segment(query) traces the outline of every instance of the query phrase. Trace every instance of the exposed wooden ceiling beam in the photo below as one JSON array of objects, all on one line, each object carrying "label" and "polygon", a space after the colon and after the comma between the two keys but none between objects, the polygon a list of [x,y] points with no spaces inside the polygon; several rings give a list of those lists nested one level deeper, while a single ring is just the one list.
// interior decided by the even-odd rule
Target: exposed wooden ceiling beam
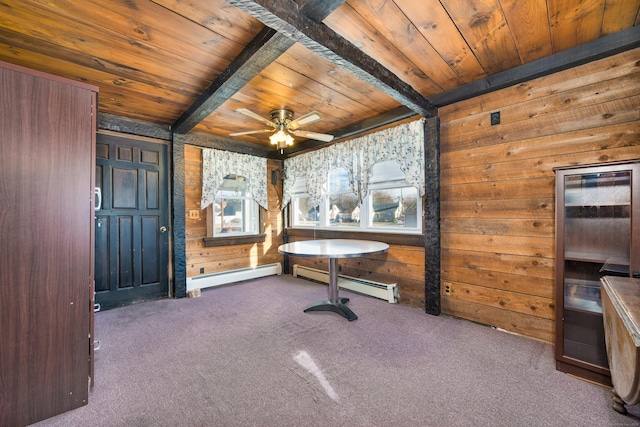
[{"label": "exposed wooden ceiling beam", "polygon": [[345,2],[345,0],[326,0],[316,1],[312,0],[307,2],[300,8],[300,12],[305,16],[315,22],[318,23],[322,22],[327,16]]},{"label": "exposed wooden ceiling beam", "polygon": [[[183,134],[188,132],[232,96],[293,45],[296,41],[266,26],[249,44],[178,119],[171,127],[173,132]],[[316,20],[321,21],[346,0],[311,0],[304,4],[301,10],[307,20]]]},{"label": "exposed wooden ceiling beam", "polygon": [[295,43],[270,28],[265,27],[250,43],[211,84],[181,116],[172,126],[173,132],[183,134],[188,132],[238,91]]},{"label": "exposed wooden ceiling beam", "polygon": [[348,71],[397,100],[417,113],[427,117],[437,116],[437,108],[425,97],[395,75],[324,24],[315,22],[298,11],[296,3],[292,0],[226,0],[231,4],[250,14],[268,26],[300,43],[313,52],[325,58]]},{"label": "exposed wooden ceiling beam", "polygon": [[590,42],[531,62],[515,68],[498,73],[484,79],[461,86],[438,95],[431,98],[432,102],[439,107],[475,97],[507,87],[584,64],[635,48],[640,46],[640,26],[635,26]]}]

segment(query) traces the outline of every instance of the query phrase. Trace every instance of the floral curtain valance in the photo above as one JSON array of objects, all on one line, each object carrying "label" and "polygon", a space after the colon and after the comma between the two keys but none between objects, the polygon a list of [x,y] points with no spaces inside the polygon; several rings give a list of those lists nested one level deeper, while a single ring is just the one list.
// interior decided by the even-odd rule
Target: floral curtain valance
[{"label": "floral curtain valance", "polygon": [[407,182],[418,189],[420,196],[424,196],[425,179],[424,136],[424,119],[421,119],[330,146],[326,148],[286,159],[284,163],[285,171],[283,208],[290,202],[292,189],[297,178],[306,178],[307,190],[314,204],[319,205],[322,199],[323,188],[331,170],[342,166],[348,173],[353,192],[362,201],[367,193],[373,165],[378,162],[394,159],[398,162]]},{"label": "floral curtain valance", "polygon": [[202,210],[214,202],[215,196],[223,182],[224,177],[231,174],[240,175],[246,178],[247,185],[247,189],[251,194],[254,200],[263,208],[268,209],[267,188],[267,159],[265,158],[213,149],[202,149],[203,163],[202,191],[201,206]]}]

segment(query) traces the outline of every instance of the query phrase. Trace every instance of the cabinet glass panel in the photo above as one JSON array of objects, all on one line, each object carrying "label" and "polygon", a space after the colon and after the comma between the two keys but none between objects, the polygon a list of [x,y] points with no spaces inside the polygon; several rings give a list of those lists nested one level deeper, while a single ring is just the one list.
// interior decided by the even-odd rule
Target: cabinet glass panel
[{"label": "cabinet glass panel", "polygon": [[564,355],[595,365],[607,367],[607,362],[601,313],[602,309],[600,287],[600,277],[604,275],[629,275],[631,220],[631,171],[616,171],[614,172],[566,175],[564,182]]},{"label": "cabinet glass panel", "polygon": [[604,173],[570,175],[565,177],[564,247],[565,271],[565,307],[575,308],[587,311],[601,313],[599,280],[602,275],[629,275],[630,238],[631,230],[631,171],[620,171]]}]

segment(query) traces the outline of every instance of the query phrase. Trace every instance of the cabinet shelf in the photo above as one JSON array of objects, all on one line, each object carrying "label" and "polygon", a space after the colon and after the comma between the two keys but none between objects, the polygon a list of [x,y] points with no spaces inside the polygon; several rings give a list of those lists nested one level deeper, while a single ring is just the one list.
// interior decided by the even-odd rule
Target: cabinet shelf
[{"label": "cabinet shelf", "polygon": [[564,258],[566,260],[582,262],[603,264],[604,265],[619,265],[628,266],[630,262],[629,258],[617,257],[613,257],[609,254],[605,253],[588,252],[566,251]]},{"label": "cabinet shelf", "polygon": [[618,207],[631,206],[631,203],[625,202],[621,203],[615,202],[592,204],[588,204],[576,202],[577,203],[565,203],[565,208],[568,207],[597,208]]},{"label": "cabinet shelf", "polygon": [[566,278],[564,286],[564,307],[592,313],[602,313],[601,298],[599,281],[595,280],[583,280]]}]

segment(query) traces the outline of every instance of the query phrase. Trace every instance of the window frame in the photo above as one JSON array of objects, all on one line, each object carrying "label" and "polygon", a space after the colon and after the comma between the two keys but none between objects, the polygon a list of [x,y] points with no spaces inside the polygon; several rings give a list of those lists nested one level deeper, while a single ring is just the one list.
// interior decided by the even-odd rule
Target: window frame
[{"label": "window frame", "polygon": [[[219,189],[214,199],[214,202],[206,208],[206,236],[204,239],[205,247],[230,245],[248,243],[264,242],[266,237],[264,230],[264,208],[259,205],[250,195],[238,196],[233,195],[229,196],[227,195],[223,196],[223,189]],[[239,200],[244,202],[253,204],[256,212],[256,217],[255,232],[215,233],[215,205],[218,200],[220,202],[225,199],[230,200]],[[247,221],[243,213],[242,221]]]},{"label": "window frame", "polygon": [[[298,178],[292,190],[289,208],[288,223],[290,228],[329,230],[339,232],[376,233],[410,235],[424,235],[424,203],[425,197],[417,194],[416,201],[416,227],[407,229],[395,226],[373,226],[371,211],[372,211],[372,191],[388,189],[415,188],[405,181],[404,176],[397,172],[386,174],[378,174],[379,178],[372,178],[367,193],[362,202],[358,204],[360,209],[358,226],[341,226],[337,224],[332,224],[330,220],[330,210],[329,203],[331,196],[349,193],[354,194],[347,190],[329,191],[329,175],[323,196],[319,207],[320,217],[317,225],[311,224],[300,224],[293,215],[301,198],[310,197],[304,185],[305,178]],[[376,163],[384,172],[384,165],[389,160]],[[329,174],[335,170],[344,168],[334,168]]]}]

